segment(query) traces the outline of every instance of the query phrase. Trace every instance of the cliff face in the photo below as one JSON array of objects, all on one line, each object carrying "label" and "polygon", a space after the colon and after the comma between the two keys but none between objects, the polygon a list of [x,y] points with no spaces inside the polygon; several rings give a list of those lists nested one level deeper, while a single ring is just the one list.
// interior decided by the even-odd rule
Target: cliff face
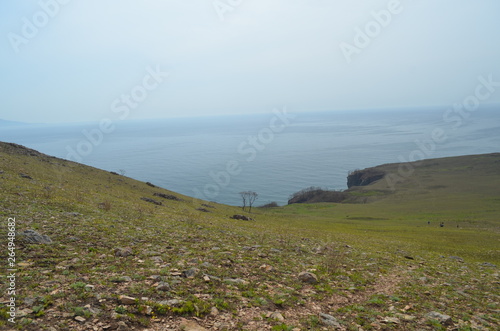
[{"label": "cliff face", "polygon": [[347,185],[349,189],[353,186],[365,186],[378,180],[383,178],[386,175],[383,171],[371,168],[370,169],[357,170],[349,174],[347,178]]}]

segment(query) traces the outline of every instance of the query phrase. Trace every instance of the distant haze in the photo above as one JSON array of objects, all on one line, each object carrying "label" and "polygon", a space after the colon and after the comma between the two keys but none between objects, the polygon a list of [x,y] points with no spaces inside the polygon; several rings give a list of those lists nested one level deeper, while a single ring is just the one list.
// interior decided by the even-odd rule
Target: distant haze
[{"label": "distant haze", "polygon": [[485,104],[500,104],[500,0],[442,0],[438,1],[384,0],[195,0],[185,1],[163,0],[84,0],[39,0],[33,1],[3,1],[0,5],[0,68],[2,75],[0,86],[0,118],[11,121],[40,122],[96,121],[104,118],[139,119],[271,112],[273,108],[285,106],[293,112],[383,108],[396,108],[437,106],[446,108],[475,94],[481,77],[490,81],[489,90],[476,99]]}]

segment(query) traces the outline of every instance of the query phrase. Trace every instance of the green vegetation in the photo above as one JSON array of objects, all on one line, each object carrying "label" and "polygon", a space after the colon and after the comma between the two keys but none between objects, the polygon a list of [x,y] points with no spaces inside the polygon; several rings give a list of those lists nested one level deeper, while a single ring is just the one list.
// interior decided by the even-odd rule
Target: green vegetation
[{"label": "green vegetation", "polygon": [[[500,154],[423,161],[413,166],[412,176],[377,180],[366,186],[352,187],[349,191],[356,203],[294,204],[282,207],[252,208],[251,221],[234,220],[229,217],[243,211],[239,208],[193,199],[116,174],[46,156],[18,146],[0,143],[0,218],[16,218],[16,300],[19,309],[15,326],[9,323],[7,285],[4,275],[1,284],[0,329],[49,329],[87,330],[96,327],[160,330],[168,324],[177,329],[187,328],[190,322],[210,329],[247,330],[319,330],[331,328],[320,314],[332,315],[342,330],[378,330],[495,329],[500,321],[498,302],[499,266]],[[37,244],[26,242],[20,234],[29,228],[51,238],[51,244]],[[317,282],[307,283],[299,279],[300,272],[309,272],[317,276]],[[397,175],[398,165],[383,165],[381,170],[388,176]],[[430,311],[451,316],[451,322],[428,317]],[[7,240],[2,238],[3,260],[7,263]],[[7,226],[1,226],[0,237],[7,238]]]}]

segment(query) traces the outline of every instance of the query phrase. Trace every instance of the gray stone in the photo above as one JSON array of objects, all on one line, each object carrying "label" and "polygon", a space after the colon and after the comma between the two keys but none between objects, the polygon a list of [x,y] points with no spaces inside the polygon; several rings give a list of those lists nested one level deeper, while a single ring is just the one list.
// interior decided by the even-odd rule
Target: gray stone
[{"label": "gray stone", "polygon": [[381,322],[383,323],[390,324],[392,323],[393,324],[399,324],[400,322],[400,320],[398,318],[394,317],[388,317],[384,318]]},{"label": "gray stone", "polygon": [[194,278],[194,276],[198,273],[199,269],[195,268],[193,268],[183,271],[182,272],[182,277],[187,278]]},{"label": "gray stone", "polygon": [[170,291],[172,289],[170,285],[171,284],[169,284],[165,282],[160,282],[156,288],[157,290],[162,291]]},{"label": "gray stone", "polygon": [[132,250],[130,247],[126,247],[124,248],[116,248],[114,252],[114,255],[117,257],[126,257],[132,255]]},{"label": "gray stone", "polygon": [[210,311],[210,316],[215,317],[219,315],[219,311],[216,307],[212,307]]},{"label": "gray stone", "polygon": [[52,243],[52,241],[49,237],[45,235],[41,235],[41,234],[34,230],[29,229],[19,233],[19,236],[20,240],[26,243],[31,244],[48,244]]},{"label": "gray stone", "polygon": [[338,328],[342,327],[334,316],[328,314],[320,313],[321,323],[326,326],[330,326]]},{"label": "gray stone", "polygon": [[162,258],[160,257],[162,256],[155,256],[151,257],[151,260],[155,263],[156,263],[160,264],[164,262]]},{"label": "gray stone", "polygon": [[81,316],[76,316],[74,319],[77,321],[81,323],[83,323],[87,320],[83,317]]},{"label": "gray stone", "polygon": [[121,296],[120,294],[119,299],[122,304],[129,305],[135,304],[136,300],[136,298],[128,296],[122,295]]},{"label": "gray stone", "polygon": [[32,297],[26,297],[23,302],[25,306],[30,307],[34,305],[36,303],[37,299]]},{"label": "gray stone", "polygon": [[282,322],[286,320],[285,319],[281,313],[277,312],[273,312],[270,316],[269,318],[273,319],[274,320]]},{"label": "gray stone", "polygon": [[93,291],[95,288],[95,286],[90,284],[86,284],[88,285],[85,285],[84,289],[87,291]]},{"label": "gray stone", "polygon": [[123,321],[121,321],[116,324],[118,324],[118,328],[115,330],[120,331],[126,331],[130,330],[130,327]]},{"label": "gray stone", "polygon": [[441,324],[445,325],[449,325],[453,323],[452,319],[450,316],[433,311],[433,312],[428,313],[426,316],[427,317],[430,319],[436,320],[440,322]]},{"label": "gray stone", "polygon": [[211,275],[207,274],[205,274],[204,277],[204,279],[206,279],[205,276],[209,278],[208,281],[221,281],[221,278]]},{"label": "gray stone", "polygon": [[310,284],[314,284],[318,283],[318,279],[316,275],[312,273],[308,272],[302,272],[298,275],[298,279],[303,282],[306,283]]},{"label": "gray stone", "polygon": [[201,326],[194,321],[190,321],[183,319],[181,321],[180,329],[186,331],[208,331],[207,329]]}]

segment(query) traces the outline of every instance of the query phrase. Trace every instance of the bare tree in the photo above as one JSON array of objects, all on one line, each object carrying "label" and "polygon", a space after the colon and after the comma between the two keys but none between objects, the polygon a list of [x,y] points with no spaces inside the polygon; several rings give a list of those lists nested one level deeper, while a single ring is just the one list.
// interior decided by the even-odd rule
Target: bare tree
[{"label": "bare tree", "polygon": [[242,208],[244,211],[248,201],[249,211],[250,213],[251,211],[252,206],[254,203],[256,199],[257,201],[258,195],[256,192],[251,191],[244,191],[239,193],[242,198],[243,202],[243,206]]},{"label": "bare tree", "polygon": [[258,197],[258,194],[255,192],[249,191],[248,194],[249,208],[249,212],[251,212],[251,209],[253,204]]},{"label": "bare tree", "polygon": [[241,192],[239,193],[243,201],[243,204],[242,209],[245,210],[248,192]]}]

